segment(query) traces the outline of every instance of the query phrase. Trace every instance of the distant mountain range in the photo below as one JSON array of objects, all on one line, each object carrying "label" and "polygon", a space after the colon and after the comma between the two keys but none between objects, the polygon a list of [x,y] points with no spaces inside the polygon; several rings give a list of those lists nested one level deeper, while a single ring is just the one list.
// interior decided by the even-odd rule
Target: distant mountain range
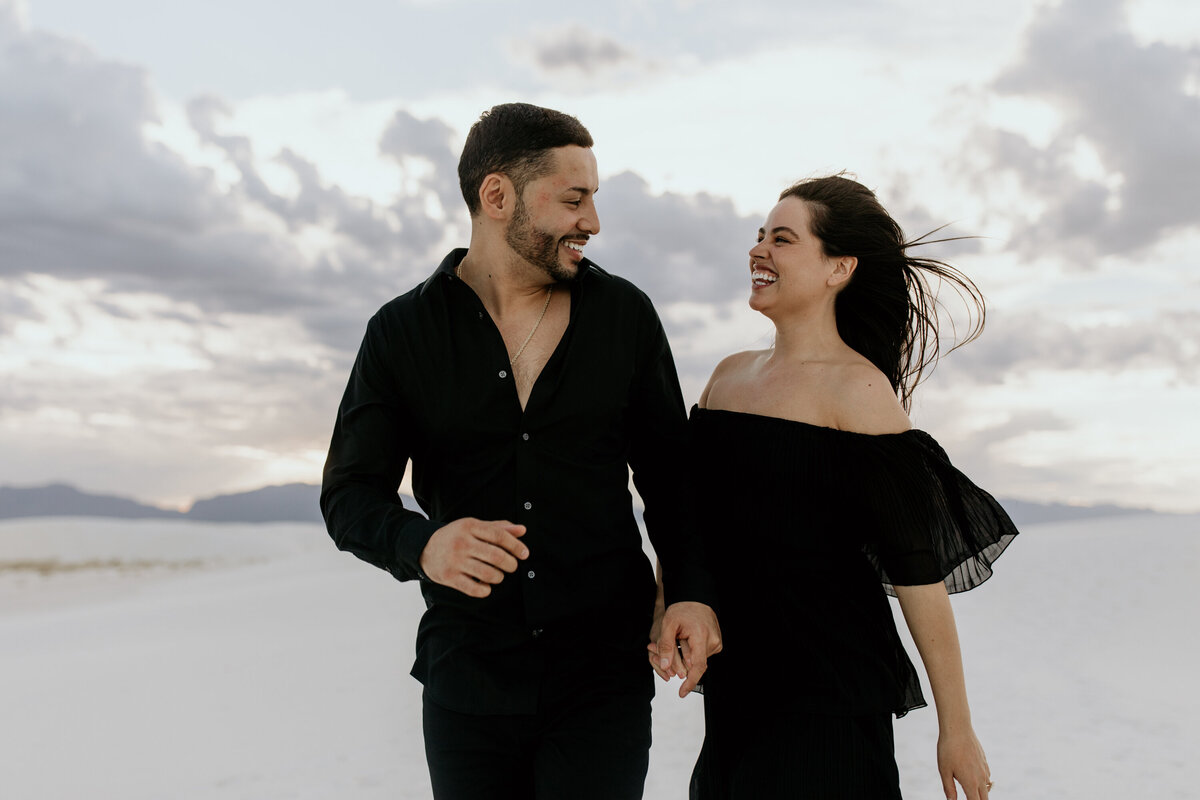
[{"label": "distant mountain range", "polygon": [[[322,522],[318,504],[320,486],[312,484],[294,483],[234,494],[220,495],[197,501],[188,512],[179,512],[143,504],[127,498],[86,493],[64,484],[24,488],[0,487],[0,519],[55,516],[113,517],[133,519],[155,518],[237,523],[291,522]],[[1055,503],[1046,504],[1012,499],[999,499],[1017,525],[1154,512],[1149,509],[1105,505],[1079,506]]]},{"label": "distant mountain range", "polygon": [[143,504],[130,499],[85,493],[67,485],[59,484],[28,488],[0,487],[0,519],[55,516],[113,517],[134,519],[155,518],[237,523],[286,522],[322,522],[318,505],[320,486],[297,483],[269,487],[247,492],[217,496],[197,501],[188,512],[180,512]]}]

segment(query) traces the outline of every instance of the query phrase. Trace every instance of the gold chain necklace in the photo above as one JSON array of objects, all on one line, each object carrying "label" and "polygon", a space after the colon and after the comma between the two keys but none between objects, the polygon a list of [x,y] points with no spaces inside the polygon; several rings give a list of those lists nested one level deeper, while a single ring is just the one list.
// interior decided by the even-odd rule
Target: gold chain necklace
[{"label": "gold chain necklace", "polygon": [[[533,327],[524,341],[516,353],[510,360],[510,365],[514,366],[532,339],[545,316],[553,294],[553,285],[548,287],[547,298],[539,316]],[[455,268],[455,276],[461,281],[461,261]]]},{"label": "gold chain necklace", "polygon": [[514,366],[535,334],[543,319],[547,311],[553,292],[553,286],[549,286],[546,301],[541,312],[538,319],[523,343],[520,347],[515,355],[510,359],[510,364]]}]

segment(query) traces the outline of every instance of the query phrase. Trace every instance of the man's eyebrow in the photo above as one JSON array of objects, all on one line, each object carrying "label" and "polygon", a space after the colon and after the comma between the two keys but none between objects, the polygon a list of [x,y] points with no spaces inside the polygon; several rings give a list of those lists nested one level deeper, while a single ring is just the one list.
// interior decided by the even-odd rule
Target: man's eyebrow
[{"label": "man's eyebrow", "polygon": [[564,191],[567,192],[576,192],[585,195],[593,195],[599,192],[599,188],[591,189],[584,187],[570,187]]}]

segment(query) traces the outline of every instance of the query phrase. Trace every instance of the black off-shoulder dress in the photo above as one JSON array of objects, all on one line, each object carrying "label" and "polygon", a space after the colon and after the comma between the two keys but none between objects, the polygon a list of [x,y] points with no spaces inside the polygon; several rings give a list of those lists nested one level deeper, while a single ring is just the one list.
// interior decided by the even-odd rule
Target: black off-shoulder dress
[{"label": "black off-shoulder dress", "polygon": [[991,576],[991,565],[1018,532],[999,504],[956,469],[933,438],[918,429],[890,435],[866,435],[748,413],[693,408],[690,420],[701,521],[718,580],[718,610],[725,650],[711,659],[704,683],[706,737],[690,786],[693,800],[811,797],[832,800],[899,798],[900,794],[890,720],[925,705],[917,673],[899,638],[887,597],[895,586],[944,582],[951,593],[971,589]]}]

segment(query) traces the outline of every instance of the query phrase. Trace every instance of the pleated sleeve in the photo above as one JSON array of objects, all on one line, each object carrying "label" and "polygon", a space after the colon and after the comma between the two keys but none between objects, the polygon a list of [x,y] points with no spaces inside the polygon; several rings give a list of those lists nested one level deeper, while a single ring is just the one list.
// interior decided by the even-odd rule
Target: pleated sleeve
[{"label": "pleated sleeve", "polygon": [[992,564],[1019,532],[998,502],[953,466],[942,447],[924,431],[914,430],[892,436],[870,437],[863,443],[871,452],[859,454],[867,501],[863,506],[869,535],[865,549],[887,592],[894,595],[896,585],[920,585],[943,582],[950,593],[966,591],[986,581],[992,575]]}]

